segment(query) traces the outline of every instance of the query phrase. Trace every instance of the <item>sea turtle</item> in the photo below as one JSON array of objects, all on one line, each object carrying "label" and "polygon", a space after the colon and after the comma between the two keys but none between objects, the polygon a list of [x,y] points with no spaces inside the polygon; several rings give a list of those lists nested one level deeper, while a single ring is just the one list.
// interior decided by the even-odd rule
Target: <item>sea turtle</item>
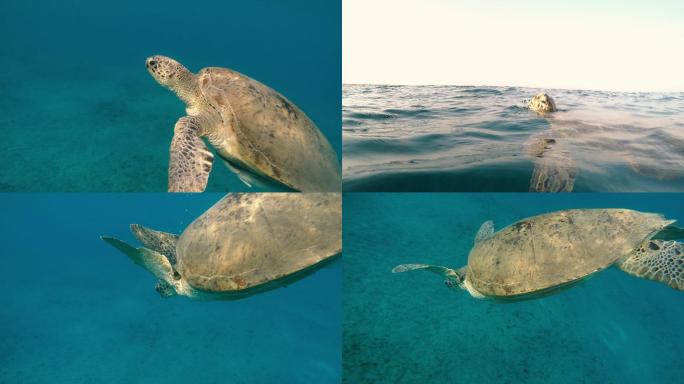
[{"label": "sea turtle", "polygon": [[341,173],[336,154],[325,137],[311,120],[293,103],[276,91],[259,82],[233,70],[222,68],[204,68],[197,74],[192,73],[177,61],[163,56],[151,56],[145,62],[149,72],[158,83],[174,91],[186,105],[187,116],[183,116],[176,122],[170,150],[168,190],[172,192],[200,192],[205,189],[212,166],[213,156],[201,138],[206,138],[233,171],[237,172],[241,179],[249,185],[254,175],[262,179],[275,182],[295,190],[310,192],[333,192],[341,190]]},{"label": "sea turtle", "polygon": [[448,287],[457,286],[468,291],[475,298],[501,300],[523,300],[554,293],[612,265],[634,276],[659,281],[679,290],[684,290],[684,244],[670,240],[684,238],[684,230],[673,226],[674,220],[667,220],[661,214],[646,213],[625,209],[575,209],[554,212],[523,219],[495,233],[493,223],[489,220],[481,226],[469,255],[467,265],[459,269],[423,264],[402,264],[393,269],[394,273],[422,269],[444,276]]},{"label": "sea turtle", "polygon": [[250,193],[246,194],[229,194],[189,225],[180,236],[152,230],[136,224],[131,225],[131,230],[143,247],[136,248],[116,238],[106,237],[101,238],[124,253],[135,263],[146,269],[159,279],[155,289],[163,297],[179,295],[202,299],[235,299],[282,286],[303,277],[341,253],[341,193]]}]

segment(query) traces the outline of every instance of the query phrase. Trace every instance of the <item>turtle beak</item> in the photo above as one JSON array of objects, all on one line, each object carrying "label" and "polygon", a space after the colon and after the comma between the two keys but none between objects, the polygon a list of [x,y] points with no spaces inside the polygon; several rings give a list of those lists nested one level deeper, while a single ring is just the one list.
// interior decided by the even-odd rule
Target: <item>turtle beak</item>
[{"label": "turtle beak", "polygon": [[160,84],[164,86],[168,86],[168,82],[171,74],[168,63],[164,57],[155,55],[147,58],[145,62],[146,68],[152,77]]},{"label": "turtle beak", "polygon": [[150,72],[154,72],[158,67],[160,63],[160,61],[154,56],[147,58],[145,63],[146,67]]}]

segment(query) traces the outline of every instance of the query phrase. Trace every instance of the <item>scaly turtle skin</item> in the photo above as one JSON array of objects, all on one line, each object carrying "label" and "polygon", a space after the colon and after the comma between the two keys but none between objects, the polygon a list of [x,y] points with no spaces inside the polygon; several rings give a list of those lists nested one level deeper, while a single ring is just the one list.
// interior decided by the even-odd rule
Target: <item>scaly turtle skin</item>
[{"label": "scaly turtle skin", "polygon": [[187,116],[181,117],[176,124],[170,150],[168,190],[174,192],[197,192],[205,189],[213,162],[213,156],[202,139],[206,139],[246,184],[254,176],[303,192],[333,192],[341,190],[341,173],[336,154],[325,137],[311,120],[295,105],[279,93],[259,82],[233,70],[221,68],[205,68],[195,75],[174,59],[162,56],[152,56],[146,60],[146,68],[158,83],[174,91],[187,106]]},{"label": "scaly turtle skin", "polygon": [[465,288],[473,297],[499,300],[517,300],[528,299],[556,292],[613,265],[632,275],[662,282],[677,290],[684,290],[684,244],[669,240],[684,238],[684,230],[673,226],[674,220],[666,220],[662,215],[623,209],[577,209],[549,213],[521,220],[495,233],[491,221],[485,222],[479,231],[465,267],[456,270],[445,267],[420,264],[406,264],[395,267],[393,273],[423,268],[447,277],[447,286]]},{"label": "scaly turtle skin", "polygon": [[135,224],[131,226],[132,233],[145,247],[135,248],[115,238],[103,237],[104,240],[126,254],[135,262],[154,274],[159,280],[156,289],[164,298],[178,294],[193,298],[210,299],[235,299],[284,285],[305,276],[341,253],[341,193],[251,193],[247,194],[230,194],[222,199],[187,227],[180,236],[152,230]]}]

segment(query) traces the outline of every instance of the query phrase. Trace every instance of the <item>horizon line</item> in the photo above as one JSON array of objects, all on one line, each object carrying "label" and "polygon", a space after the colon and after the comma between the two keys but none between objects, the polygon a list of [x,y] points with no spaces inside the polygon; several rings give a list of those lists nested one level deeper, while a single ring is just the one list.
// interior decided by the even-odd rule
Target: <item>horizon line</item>
[{"label": "horizon line", "polygon": [[531,86],[511,85],[493,85],[457,84],[443,83],[421,84],[382,83],[358,82],[344,82],[343,80],[342,85],[362,85],[385,86],[446,86],[469,87],[480,87],[503,88],[507,87],[546,90],[580,91],[605,92],[630,93],[684,93],[684,90],[626,90],[604,89],[576,88],[550,87]]}]

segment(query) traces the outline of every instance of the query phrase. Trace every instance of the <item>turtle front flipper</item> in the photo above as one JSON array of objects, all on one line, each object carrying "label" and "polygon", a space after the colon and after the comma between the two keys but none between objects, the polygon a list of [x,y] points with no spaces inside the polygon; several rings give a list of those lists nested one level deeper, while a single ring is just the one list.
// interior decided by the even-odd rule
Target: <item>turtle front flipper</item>
[{"label": "turtle front flipper", "polygon": [[651,239],[644,242],[628,256],[623,260],[618,262],[617,266],[623,271],[632,275],[646,279],[658,281],[678,290],[684,290],[684,244],[676,241],[669,241],[655,240]]},{"label": "turtle front flipper", "polygon": [[455,270],[447,267],[423,264],[402,264],[392,268],[392,273],[400,273],[413,270],[425,270],[439,275],[445,278],[444,282],[448,287],[452,288],[457,286],[461,286],[464,280],[465,276],[462,270]]},{"label": "turtle front flipper", "polygon": [[199,133],[200,132],[199,125],[194,117],[186,116],[179,119],[174,128],[174,134],[170,148],[170,155],[168,175],[168,192],[203,192],[206,187],[213,162],[213,155],[207,148]]}]

